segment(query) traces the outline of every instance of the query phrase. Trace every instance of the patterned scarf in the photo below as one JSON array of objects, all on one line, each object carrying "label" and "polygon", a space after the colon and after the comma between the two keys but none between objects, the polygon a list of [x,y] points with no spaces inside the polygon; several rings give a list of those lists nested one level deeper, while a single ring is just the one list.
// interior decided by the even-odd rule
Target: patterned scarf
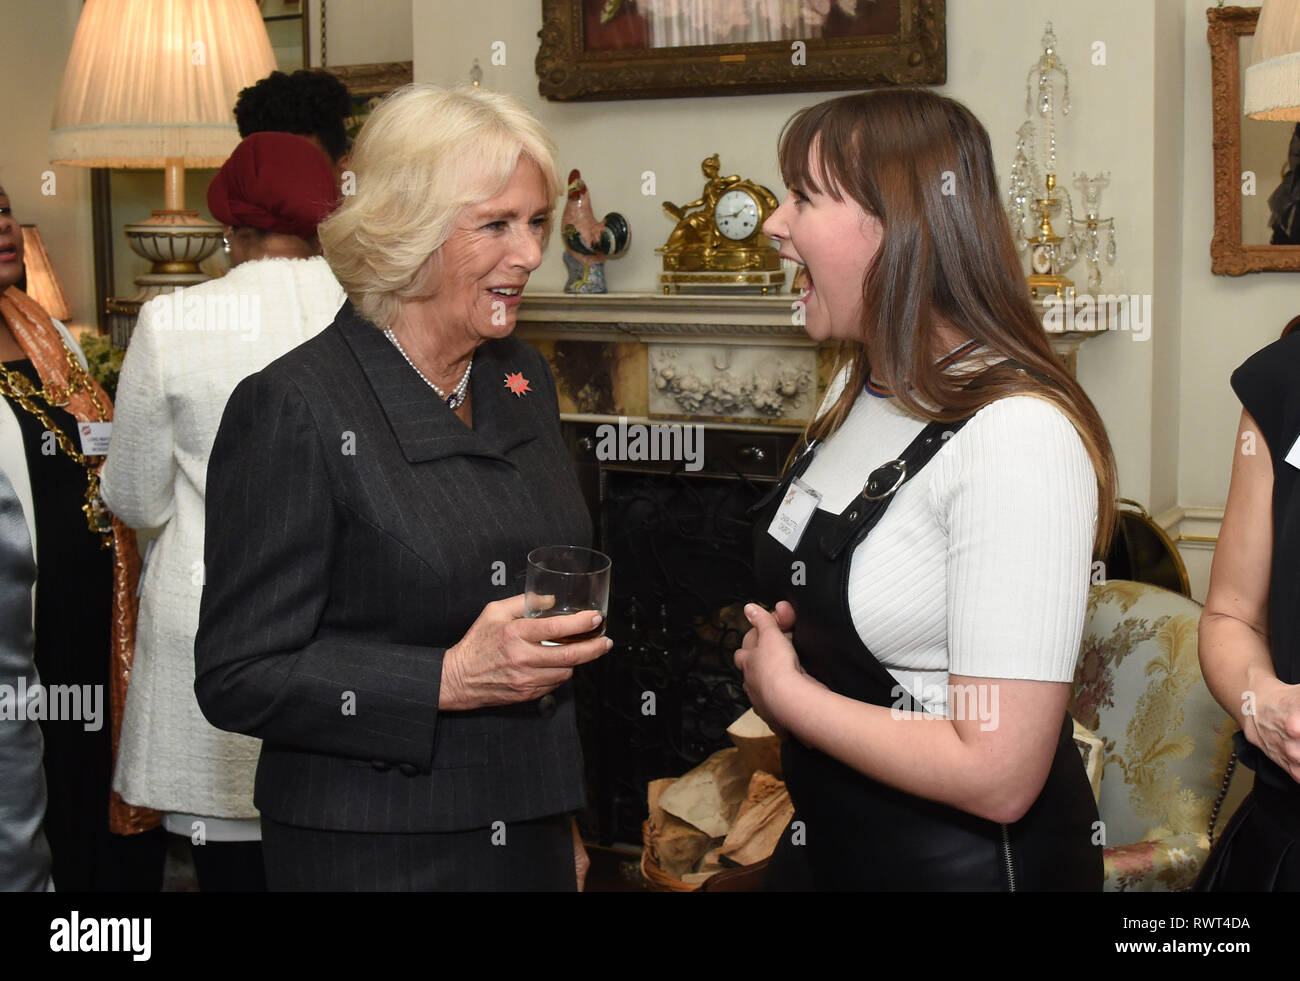
[{"label": "patterned scarf", "polygon": [[[140,571],[140,561],[134,532],[114,516],[112,520],[112,540],[114,559],[110,682],[109,689],[113,759],[116,764],[123,712],[132,663],[138,607],[136,589]],[[22,291],[13,286],[0,295],[0,312],[19,345],[32,362],[44,388],[66,390],[73,374],[64,342],[48,313]],[[128,804],[112,790],[109,805],[109,827],[112,832],[125,835],[142,832],[157,826],[162,818],[158,812]],[[103,420],[91,392],[83,389],[71,395],[64,409],[80,422],[112,421],[112,401],[87,371],[85,379],[108,413]]]}]

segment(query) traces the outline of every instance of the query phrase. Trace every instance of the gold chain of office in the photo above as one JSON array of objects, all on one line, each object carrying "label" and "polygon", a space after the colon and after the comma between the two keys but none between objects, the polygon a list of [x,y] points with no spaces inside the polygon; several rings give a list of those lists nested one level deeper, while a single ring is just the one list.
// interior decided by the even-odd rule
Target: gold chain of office
[{"label": "gold chain of office", "polygon": [[55,438],[59,446],[67,456],[84,468],[87,474],[86,502],[82,508],[91,531],[101,535],[101,546],[106,548],[112,545],[112,518],[99,493],[99,475],[96,463],[80,452],[65,431],[34,400],[39,399],[52,409],[68,405],[72,395],[82,391],[89,393],[99,413],[100,421],[106,421],[109,413],[83,367],[65,341],[59,337],[69,364],[69,383],[61,389],[55,386],[34,387],[30,380],[20,372],[6,367],[0,377],[0,394],[10,399],[37,419]]}]

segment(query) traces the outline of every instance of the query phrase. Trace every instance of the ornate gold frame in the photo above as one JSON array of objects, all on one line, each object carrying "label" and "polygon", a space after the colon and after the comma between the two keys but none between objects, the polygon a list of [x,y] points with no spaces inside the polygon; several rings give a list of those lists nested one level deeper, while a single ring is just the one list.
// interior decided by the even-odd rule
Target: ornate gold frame
[{"label": "ornate gold frame", "polygon": [[942,84],[946,82],[946,0],[900,0],[902,27],[896,36],[807,41],[806,64],[792,65],[790,42],[774,42],[592,52],[584,50],[582,0],[542,0],[543,24],[536,64],[540,94],[554,101],[631,99],[766,93],[785,91],[845,90],[880,84]]},{"label": "ornate gold frame", "polygon": [[381,97],[396,88],[413,81],[413,62],[393,62],[387,63],[364,64],[341,66],[326,66],[325,70],[339,78],[346,86],[354,98],[363,99]]},{"label": "ornate gold frame", "polygon": [[1243,245],[1241,128],[1242,100],[1240,85],[1239,38],[1254,34],[1260,8],[1223,7],[1208,9],[1208,38],[1211,54],[1213,122],[1214,190],[1214,229],[1211,245],[1211,266],[1213,274],[1234,276],[1263,271],[1300,271],[1300,246]]}]

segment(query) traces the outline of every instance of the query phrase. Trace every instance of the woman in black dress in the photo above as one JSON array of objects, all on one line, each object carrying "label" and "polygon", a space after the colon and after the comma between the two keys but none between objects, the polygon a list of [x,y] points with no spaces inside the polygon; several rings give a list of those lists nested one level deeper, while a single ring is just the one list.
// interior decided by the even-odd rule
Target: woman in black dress
[{"label": "woman in black dress", "polygon": [[[97,498],[94,472],[103,458],[83,455],[78,423],[111,421],[112,402],[87,373],[82,353],[69,333],[15,285],[23,278],[22,236],[4,190],[0,188],[0,385],[5,408],[0,444],[1,464],[34,509],[37,574],[34,617],[36,669],[47,693],[57,686],[74,686],[82,698],[77,718],[42,719],[48,796],[45,829],[52,855],[54,887],[61,891],[147,891],[161,888],[165,842],[159,831],[150,831],[150,814],[110,800],[114,750],[113,685],[124,695],[134,620],[134,576],[139,567],[132,534],[108,515]],[[113,632],[114,613],[120,614],[118,637]]]},{"label": "woman in black dress", "polygon": [[1205,609],[1200,622],[1199,651],[1203,674],[1210,691],[1240,727],[1233,740],[1240,761],[1256,773],[1252,791],[1237,810],[1207,861],[1197,888],[1219,891],[1300,890],[1300,808],[1300,562],[1300,469],[1300,333],[1292,333],[1253,355],[1232,374],[1231,383],[1243,406],[1227,504],[1215,554]]}]

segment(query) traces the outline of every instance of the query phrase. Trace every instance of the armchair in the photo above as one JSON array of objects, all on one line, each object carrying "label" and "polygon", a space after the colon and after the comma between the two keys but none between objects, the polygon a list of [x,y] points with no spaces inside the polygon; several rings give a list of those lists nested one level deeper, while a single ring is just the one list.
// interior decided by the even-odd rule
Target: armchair
[{"label": "armchair", "polygon": [[[1104,751],[1099,809],[1104,829],[1106,891],[1172,891],[1190,888],[1208,853],[1210,819],[1232,751],[1231,740],[1236,724],[1214,700],[1202,679],[1196,649],[1200,604],[1157,586],[1114,579],[1092,588],[1069,708],[1073,717],[1103,740]],[[1225,810],[1217,815],[1220,828],[1231,815]]]}]

